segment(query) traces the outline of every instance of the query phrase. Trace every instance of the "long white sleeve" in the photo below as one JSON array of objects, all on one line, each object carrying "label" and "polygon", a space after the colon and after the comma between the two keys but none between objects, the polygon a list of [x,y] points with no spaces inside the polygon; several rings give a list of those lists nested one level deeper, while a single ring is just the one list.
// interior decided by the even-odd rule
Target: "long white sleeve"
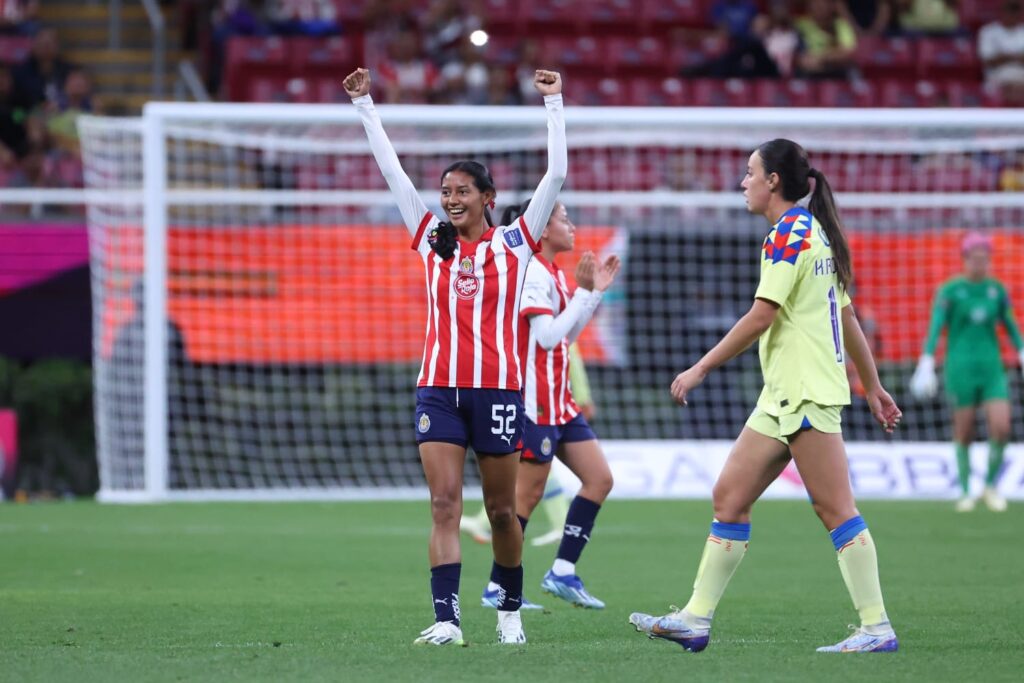
[{"label": "long white sleeve", "polygon": [[428,210],[410,179],[401,167],[399,159],[385,132],[379,116],[369,95],[352,99],[361,118],[374,157],[388,185],[398,204],[404,222],[411,235],[415,236]]},{"label": "long white sleeve", "polygon": [[602,292],[577,289],[566,308],[556,317],[549,314],[543,314],[535,315],[530,318],[530,326],[537,342],[546,350],[551,350],[565,338],[571,343],[576,340],[592,316],[603,296]]},{"label": "long white sleeve", "polygon": [[527,228],[534,242],[539,241],[567,175],[568,165],[567,147],[562,96],[558,94],[543,97],[547,113],[548,143],[547,147],[548,163],[547,171],[540,182],[523,217]]}]

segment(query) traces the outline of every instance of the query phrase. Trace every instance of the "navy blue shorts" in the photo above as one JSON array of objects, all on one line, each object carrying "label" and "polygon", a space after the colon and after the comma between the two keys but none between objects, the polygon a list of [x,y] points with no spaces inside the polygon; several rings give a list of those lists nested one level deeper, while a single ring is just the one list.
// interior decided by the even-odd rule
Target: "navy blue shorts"
[{"label": "navy blue shorts", "polygon": [[551,462],[560,444],[593,440],[597,438],[595,434],[582,414],[578,415],[564,425],[556,426],[538,425],[527,419],[523,439],[522,459],[539,464],[545,464]]},{"label": "navy blue shorts", "polygon": [[524,420],[524,406],[521,392],[508,390],[460,388],[420,387],[416,393],[416,405],[415,426],[417,443],[436,441],[452,443],[464,447],[471,446],[477,454],[502,455],[512,453],[520,449]]}]

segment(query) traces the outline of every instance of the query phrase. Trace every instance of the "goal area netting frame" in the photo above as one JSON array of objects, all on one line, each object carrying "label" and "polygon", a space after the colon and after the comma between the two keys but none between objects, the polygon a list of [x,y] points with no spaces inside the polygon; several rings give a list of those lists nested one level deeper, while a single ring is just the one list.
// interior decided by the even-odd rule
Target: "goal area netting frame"
[{"label": "goal area netting frame", "polygon": [[[148,103],[141,118],[81,117],[93,290],[96,418],[102,501],[402,499],[426,497],[413,436],[412,398],[420,357],[406,352],[424,326],[422,284],[386,279],[381,272],[400,262],[422,280],[419,258],[410,250],[391,198],[372,162],[356,110],[346,105]],[[1024,224],[1024,118],[1015,110],[601,108],[566,108],[570,176],[560,198],[580,227],[583,248],[629,254],[622,283],[583,340],[599,412],[598,433],[622,449],[632,442],[722,440],[742,419],[759,389],[754,351],[734,361],[734,368],[704,388],[709,404],[682,412],[667,400],[671,375],[724,332],[753,293],[762,218],[746,215],[738,186],[749,150],[770,137],[790,137],[805,144],[816,166],[828,171],[854,242],[858,284],[884,324],[907,324],[898,334],[889,332],[879,360],[884,379],[918,420],[897,438],[930,443],[948,438],[948,415],[941,399],[914,405],[904,387],[921,339],[934,283],[955,274],[958,241],[966,229],[986,230],[997,241],[996,271],[1024,284],[1024,238],[1013,233]],[[495,169],[499,206],[526,199],[545,168],[544,111],[540,107],[380,106],[381,119],[429,208],[437,210],[436,173],[442,161],[483,154]],[[389,288],[383,308],[364,317],[350,307],[357,286]],[[408,358],[393,363],[384,337],[359,325],[391,325]],[[380,247],[396,254],[381,257],[353,227],[379,228],[398,241]],[[853,439],[878,440],[860,411],[847,426]],[[888,309],[887,298],[915,296],[914,313]],[[288,262],[302,277],[290,285],[275,270]],[[328,258],[351,244],[362,255],[335,262]],[[250,249],[244,268],[233,260],[232,243]],[[402,319],[402,298],[418,312],[413,320]],[[332,306],[345,313],[329,320],[316,317]],[[244,382],[259,383],[259,396],[245,396]],[[1011,367],[1011,390],[1021,391],[1020,375]],[[242,341],[228,339],[242,324],[249,326]],[[473,465],[467,465],[467,484],[476,482]],[[288,286],[306,291],[283,298]],[[357,263],[359,276],[340,271]]]}]

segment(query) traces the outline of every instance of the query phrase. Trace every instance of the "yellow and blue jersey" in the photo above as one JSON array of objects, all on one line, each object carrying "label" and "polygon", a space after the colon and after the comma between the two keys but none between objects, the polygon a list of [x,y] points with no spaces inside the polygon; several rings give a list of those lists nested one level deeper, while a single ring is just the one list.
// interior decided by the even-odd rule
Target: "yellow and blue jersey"
[{"label": "yellow and blue jersey", "polygon": [[782,416],[795,411],[800,403],[810,401],[823,405],[846,405],[850,403],[850,391],[846,373],[841,309],[850,304],[850,299],[838,281],[835,260],[827,236],[819,222],[803,207],[794,207],[785,213],[767,234],[762,247],[761,276],[755,297],[773,302],[780,307],[772,326],[760,337],[759,354],[765,385],[758,401],[758,407],[771,416]]}]

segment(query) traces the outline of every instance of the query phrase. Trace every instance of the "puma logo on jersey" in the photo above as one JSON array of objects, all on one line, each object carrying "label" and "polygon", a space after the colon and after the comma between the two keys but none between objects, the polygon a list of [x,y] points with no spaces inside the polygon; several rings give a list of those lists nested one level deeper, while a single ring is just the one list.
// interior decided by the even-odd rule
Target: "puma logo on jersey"
[{"label": "puma logo on jersey", "polygon": [[509,435],[501,435],[500,438],[504,441],[511,447],[511,443],[512,435],[508,434]]}]

